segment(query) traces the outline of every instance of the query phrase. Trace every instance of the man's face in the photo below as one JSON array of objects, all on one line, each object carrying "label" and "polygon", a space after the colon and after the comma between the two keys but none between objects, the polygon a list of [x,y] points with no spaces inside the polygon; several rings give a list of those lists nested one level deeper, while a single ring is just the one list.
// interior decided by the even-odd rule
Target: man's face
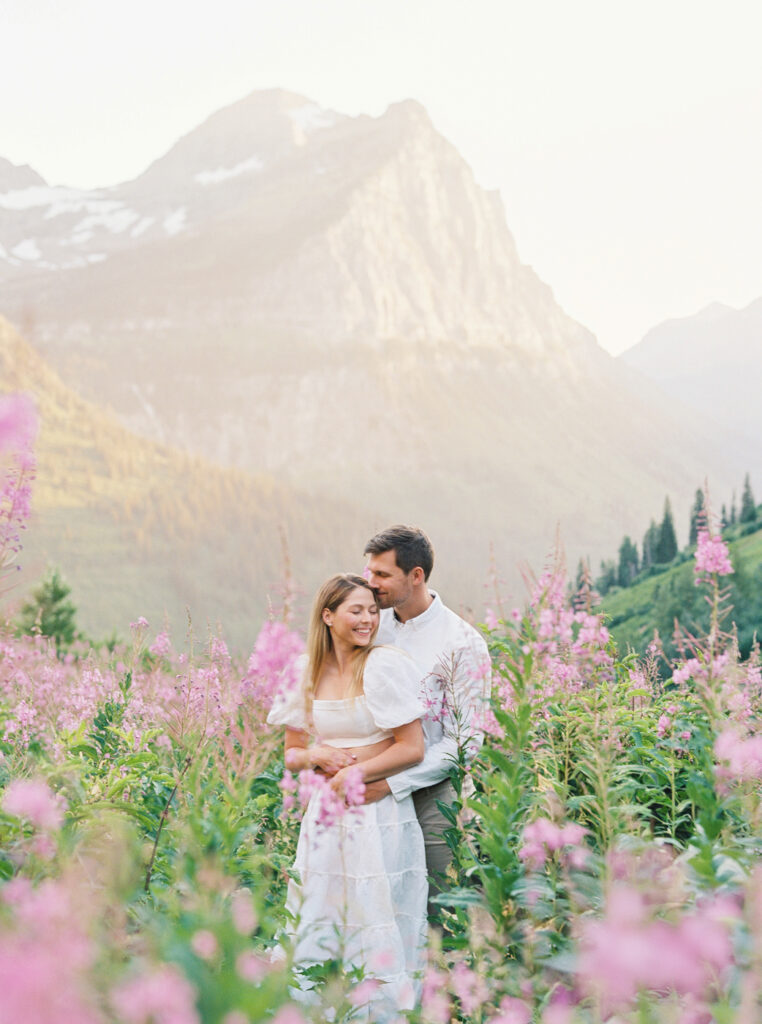
[{"label": "man's face", "polygon": [[395,550],[390,550],[377,555],[369,554],[365,575],[374,591],[380,608],[396,608],[404,604],[413,595],[413,586],[410,576],[402,571],[397,564]]}]

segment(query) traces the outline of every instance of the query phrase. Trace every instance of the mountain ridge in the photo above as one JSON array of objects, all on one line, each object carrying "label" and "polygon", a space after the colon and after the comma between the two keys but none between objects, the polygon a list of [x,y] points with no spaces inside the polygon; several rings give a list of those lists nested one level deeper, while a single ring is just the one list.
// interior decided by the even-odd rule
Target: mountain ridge
[{"label": "mountain ridge", "polygon": [[[236,151],[203,147],[203,125],[182,143],[197,155],[153,174],[156,181],[171,167],[188,200],[147,194],[139,202],[122,194],[50,199],[66,208],[47,218],[50,207],[6,208],[0,224],[58,229],[59,249],[78,236],[81,255],[103,257],[72,268],[6,268],[7,312],[76,391],[110,408],[130,430],[251,472],[264,472],[325,502],[355,504],[359,495],[373,522],[412,521],[427,527],[463,600],[476,607],[491,548],[518,588],[518,561],[541,561],[560,522],[571,556],[608,551],[671,493],[677,513],[691,501],[697,482],[709,475],[720,493],[740,475],[716,436],[602,350],[591,333],[561,310],[549,286],[521,261],[499,196],[479,187],[469,166],[413,100],[393,105],[380,117],[345,117],[319,125],[297,144],[278,113],[277,160],[268,163],[263,131],[260,167],[252,164],[250,113],[258,103],[248,97]],[[122,205],[82,210],[87,202]]]},{"label": "mountain ridge", "polygon": [[723,426],[749,469],[758,464],[758,438],[762,429],[762,418],[758,398],[758,383],[762,376],[762,297],[739,309],[715,302],[693,315],[669,320],[656,325],[632,348],[618,357],[627,365],[637,370],[669,395],[678,395],[697,412]]}]

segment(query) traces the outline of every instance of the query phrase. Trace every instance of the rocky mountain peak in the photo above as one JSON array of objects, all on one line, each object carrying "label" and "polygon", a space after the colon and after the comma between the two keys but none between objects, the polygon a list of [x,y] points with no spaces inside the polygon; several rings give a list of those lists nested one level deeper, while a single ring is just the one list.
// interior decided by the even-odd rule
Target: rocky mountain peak
[{"label": "rocky mountain peak", "polygon": [[17,165],[0,156],[0,192],[18,190],[36,186],[45,186],[46,182],[43,177],[27,164]]},{"label": "rocky mountain peak", "polygon": [[200,125],[184,136],[162,157],[157,160],[133,184],[142,193],[177,185],[214,185],[234,178],[259,172],[271,166],[298,147],[304,146],[315,132],[333,125],[344,118],[340,114],[323,108],[306,97],[280,89],[273,89],[256,92],[216,112]]}]

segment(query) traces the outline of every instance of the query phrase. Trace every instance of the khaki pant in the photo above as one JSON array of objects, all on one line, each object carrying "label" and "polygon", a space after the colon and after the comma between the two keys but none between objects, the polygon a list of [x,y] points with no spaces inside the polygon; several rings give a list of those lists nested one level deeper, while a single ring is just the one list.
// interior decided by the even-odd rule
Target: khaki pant
[{"label": "khaki pant", "polygon": [[454,803],[456,796],[455,791],[449,778],[435,784],[412,793],[416,813],[424,836],[427,870],[429,877],[429,896],[428,913],[430,918],[438,916],[439,908],[431,903],[432,898],[448,887],[445,878],[447,869],[453,858],[453,854],[445,840],[444,833],[451,826],[437,806],[437,801],[447,804]]}]

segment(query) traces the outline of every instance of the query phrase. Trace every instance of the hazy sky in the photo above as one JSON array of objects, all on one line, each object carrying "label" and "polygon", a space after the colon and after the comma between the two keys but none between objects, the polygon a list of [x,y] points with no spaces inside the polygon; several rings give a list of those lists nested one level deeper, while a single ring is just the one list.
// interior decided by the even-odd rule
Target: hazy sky
[{"label": "hazy sky", "polygon": [[52,185],[105,186],[133,177],[211,113],[259,88],[284,87],[348,114],[380,114],[390,102],[413,96],[425,105],[438,129],[459,148],[483,186],[500,189],[521,256],[550,284],[563,307],[595,332],[613,353],[630,346],[651,326],[667,317],[689,315],[714,300],[741,307],[762,294],[762,2],[746,0],[301,0],[0,0],[0,156],[35,167]]}]

